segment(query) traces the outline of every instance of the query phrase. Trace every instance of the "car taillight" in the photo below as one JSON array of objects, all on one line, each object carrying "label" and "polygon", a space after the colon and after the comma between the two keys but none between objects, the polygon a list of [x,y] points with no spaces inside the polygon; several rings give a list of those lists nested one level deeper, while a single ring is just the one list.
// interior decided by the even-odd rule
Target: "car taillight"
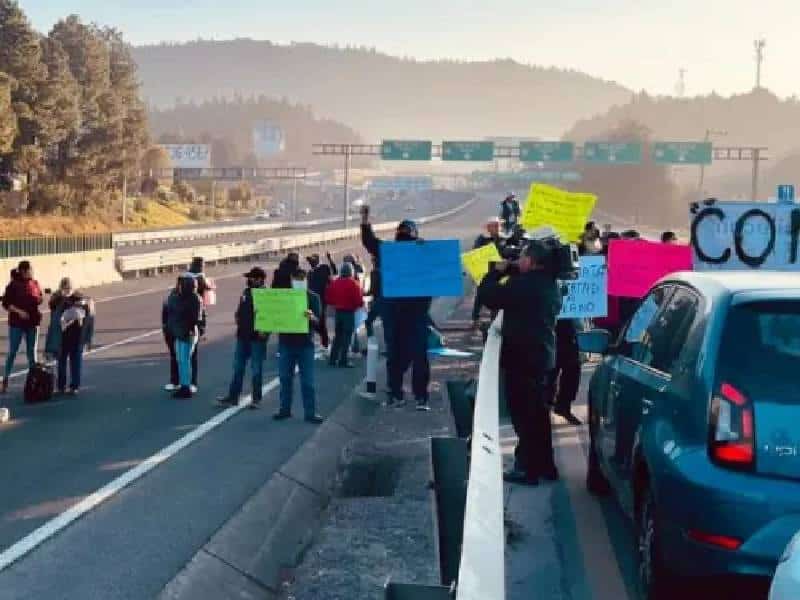
[{"label": "car taillight", "polygon": [[755,452],[753,405],[747,397],[735,387],[728,383],[722,383],[719,392],[712,398],[710,417],[709,448],[712,459],[724,466],[741,469],[749,469],[754,466]]}]

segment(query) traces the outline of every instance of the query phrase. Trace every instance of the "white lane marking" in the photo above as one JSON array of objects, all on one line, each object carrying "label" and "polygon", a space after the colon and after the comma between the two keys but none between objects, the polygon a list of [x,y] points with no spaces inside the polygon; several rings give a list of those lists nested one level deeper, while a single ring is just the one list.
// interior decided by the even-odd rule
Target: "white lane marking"
[{"label": "white lane marking", "polygon": [[[5,550],[0,555],[0,572],[1,572],[78,519],[118,493],[123,489],[207,434],[217,427],[237,414],[253,402],[250,395],[240,400],[237,406],[228,408],[145,460],[141,463],[99,489],[59,515],[38,528]],[[261,388],[264,396],[279,386],[279,379],[275,378]]]},{"label": "white lane marking", "polygon": [[[110,344],[101,346],[85,352],[84,356],[92,355],[101,352],[146,338],[162,332],[162,329],[156,329],[144,333],[117,341]],[[9,375],[9,379],[13,379],[28,373],[28,369],[24,369],[13,373]],[[56,361],[51,361],[47,363],[50,366],[56,365]]]}]

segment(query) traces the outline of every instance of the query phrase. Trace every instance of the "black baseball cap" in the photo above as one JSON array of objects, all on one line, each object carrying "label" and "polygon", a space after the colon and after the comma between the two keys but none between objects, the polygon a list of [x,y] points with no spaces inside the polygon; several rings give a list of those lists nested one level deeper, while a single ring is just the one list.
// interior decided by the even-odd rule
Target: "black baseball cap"
[{"label": "black baseball cap", "polygon": [[258,267],[254,267],[248,272],[243,274],[245,277],[255,279],[266,279],[267,275],[263,268]]}]

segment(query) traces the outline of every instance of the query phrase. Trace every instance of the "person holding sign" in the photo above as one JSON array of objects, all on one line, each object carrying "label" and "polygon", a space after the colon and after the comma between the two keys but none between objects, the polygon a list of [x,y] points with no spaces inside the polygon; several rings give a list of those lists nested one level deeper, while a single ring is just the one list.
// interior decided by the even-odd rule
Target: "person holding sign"
[{"label": "person holding sign", "polygon": [[[487,248],[491,245],[494,245],[496,252],[488,254],[490,258],[485,264],[485,270],[482,264],[480,268],[470,269],[467,263],[467,255],[464,255],[464,262],[476,284],[479,284],[483,277],[488,271],[488,265],[490,261],[495,261],[499,260],[503,249],[503,240],[500,236],[500,219],[495,217],[489,219],[486,224],[486,234],[482,234],[477,237],[473,245],[473,252],[482,248]],[[482,306],[479,295],[476,293],[473,306],[472,317],[473,326],[476,330],[479,325],[480,314]]]},{"label": "person holding sign", "polygon": [[[387,355],[387,365],[390,393],[384,406],[391,407],[402,407],[406,405],[403,392],[403,378],[409,367],[413,367],[412,386],[419,412],[429,410],[429,394],[430,366],[427,352],[429,313],[432,297],[396,298],[384,298],[384,328],[389,327]],[[375,258],[378,270],[382,271],[382,283],[386,283],[387,275],[380,260],[382,242],[375,235],[369,220],[369,206],[362,206],[361,211],[362,221],[361,230],[362,242],[367,251]],[[395,235],[395,242],[416,243],[420,240],[418,230],[414,221],[404,220],[398,225]]]},{"label": "person holding sign", "polygon": [[266,357],[266,351],[269,334],[257,332],[255,325],[255,313],[253,297],[253,290],[265,288],[267,275],[265,271],[258,267],[254,267],[245,275],[248,285],[241,295],[235,315],[235,319],[237,327],[233,370],[234,372],[228,394],[218,399],[218,404],[225,406],[234,406],[238,405],[243,386],[244,377],[248,362],[250,362],[252,377],[252,401],[250,405],[251,410],[260,408],[262,398],[263,378],[263,364]]},{"label": "person holding sign", "polygon": [[304,270],[296,268],[291,275],[291,289],[305,291],[307,300],[302,316],[307,321],[305,333],[281,333],[279,337],[279,353],[278,366],[280,385],[280,407],[273,417],[278,422],[292,417],[293,387],[295,371],[299,372],[300,383],[306,422],[319,425],[324,419],[316,413],[316,405],[314,375],[314,362],[315,354],[313,332],[321,332],[321,301],[318,295],[307,290],[307,275]]}]

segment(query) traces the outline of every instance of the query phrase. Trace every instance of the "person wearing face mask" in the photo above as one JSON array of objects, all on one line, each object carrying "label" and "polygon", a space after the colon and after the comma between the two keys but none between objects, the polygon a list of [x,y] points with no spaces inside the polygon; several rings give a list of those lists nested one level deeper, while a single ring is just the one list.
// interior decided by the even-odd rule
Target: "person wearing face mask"
[{"label": "person wearing face mask", "polygon": [[[387,352],[387,363],[389,394],[385,406],[404,407],[403,379],[406,372],[412,367],[412,389],[416,400],[417,410],[429,411],[429,396],[430,366],[427,353],[428,335],[430,320],[429,313],[432,301],[430,297],[418,298],[394,298],[384,299],[384,309],[388,318],[384,318],[384,326],[390,329]],[[369,220],[369,206],[363,206],[361,210],[362,221],[361,230],[362,242],[367,251],[376,259],[376,268],[380,270],[380,248],[381,240],[376,237]],[[410,220],[404,220],[398,225],[395,235],[395,242],[415,243],[420,239],[416,224]]]},{"label": "person wearing face mask", "polygon": [[319,424],[324,421],[316,412],[316,404],[314,374],[314,346],[313,335],[320,332],[321,301],[318,295],[308,290],[306,272],[298,268],[291,275],[291,288],[306,290],[308,305],[305,315],[309,322],[309,333],[279,334],[279,351],[278,366],[280,386],[280,407],[273,417],[276,421],[285,420],[292,417],[293,389],[295,370],[299,373],[301,391],[306,423]]},{"label": "person wearing face mask", "polygon": [[358,282],[353,278],[353,266],[349,263],[344,263],[340,270],[340,276],[330,284],[327,289],[325,299],[328,304],[334,307],[336,312],[335,319],[335,335],[329,362],[330,366],[336,366],[344,368],[352,368],[352,364],[348,362],[347,356],[348,344],[353,337],[355,326],[355,317],[356,311],[364,306],[363,294]]},{"label": "person wearing face mask", "polygon": [[192,397],[193,393],[191,389],[191,356],[200,334],[200,330],[202,326],[203,312],[202,301],[197,292],[197,280],[191,273],[185,273],[179,277],[175,292],[169,296],[166,309],[167,329],[175,342],[175,352],[178,364],[179,388],[172,396],[179,399],[188,399]]},{"label": "person wearing face mask", "polygon": [[250,362],[252,378],[252,401],[250,405],[251,410],[259,408],[262,400],[263,378],[263,365],[266,355],[268,335],[256,332],[255,327],[255,317],[252,290],[264,288],[266,284],[267,275],[265,271],[258,267],[253,267],[249,272],[245,274],[247,285],[240,298],[239,304],[235,314],[235,319],[237,327],[233,371],[233,377],[227,395],[217,399],[221,406],[237,406],[243,387],[244,377],[248,362]]}]

